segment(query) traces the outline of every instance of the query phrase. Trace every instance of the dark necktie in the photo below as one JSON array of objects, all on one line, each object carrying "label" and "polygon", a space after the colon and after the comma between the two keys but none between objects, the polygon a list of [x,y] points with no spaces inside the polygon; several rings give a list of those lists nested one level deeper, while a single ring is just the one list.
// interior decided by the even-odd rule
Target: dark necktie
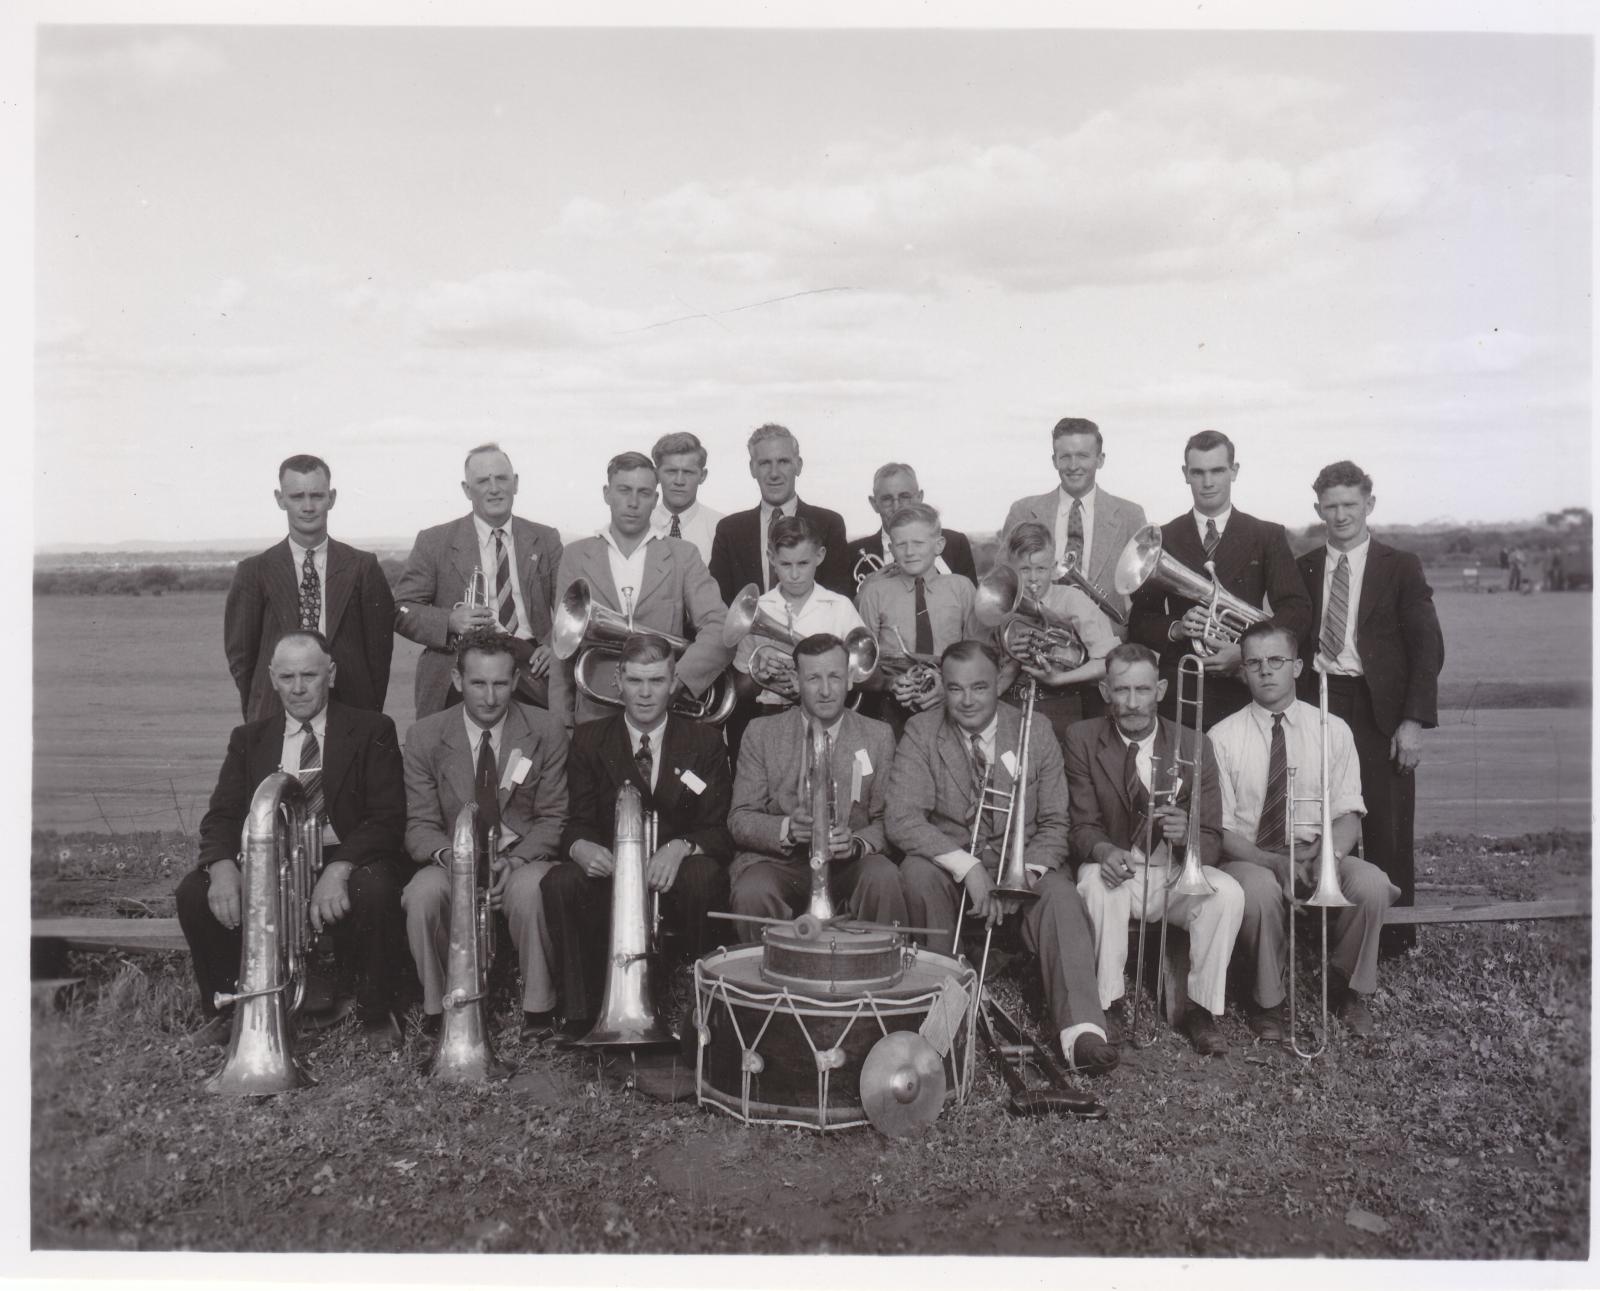
[{"label": "dark necktie", "polygon": [[297,777],[305,792],[308,813],[321,819],[325,817],[325,804],[322,780],[322,756],[319,742],[310,723],[303,723],[301,730],[303,735]]},{"label": "dark necktie", "polygon": [[653,754],[650,735],[647,731],[641,734],[639,747],[634,756],[635,765],[646,792],[647,797],[653,793]]},{"label": "dark necktie", "polygon": [[973,849],[974,855],[980,855],[987,845],[989,831],[986,826],[984,814],[989,765],[982,747],[981,734],[973,733],[969,738],[976,787],[974,801],[974,818],[978,825],[976,844]]},{"label": "dark necktie", "polygon": [[1287,784],[1288,774],[1285,738],[1282,713],[1274,713],[1267,782],[1256,838],[1256,846],[1271,850],[1279,850],[1287,845]]},{"label": "dark necktie", "polygon": [[932,625],[927,603],[924,578],[919,576],[914,579],[915,613],[915,628],[914,653],[924,656],[930,656],[934,651]]},{"label": "dark necktie", "polygon": [[1213,519],[1207,518],[1203,544],[1207,559],[1212,558],[1220,541],[1220,535]]},{"label": "dark necktie", "polygon": [[1124,779],[1126,792],[1132,809],[1141,819],[1140,830],[1142,834],[1142,819],[1149,810],[1149,794],[1140,776],[1137,763],[1138,749],[1135,743],[1127,743],[1126,748],[1124,766]]},{"label": "dark necktie", "polygon": [[1082,571],[1084,542],[1083,509],[1081,499],[1074,498],[1070,509],[1067,536],[1066,552],[1074,557],[1076,568]]},{"label": "dark necktie", "polygon": [[498,621],[508,632],[515,633],[517,625],[517,618],[514,601],[509,555],[504,539],[504,529],[498,527],[493,531],[496,554],[496,593]]},{"label": "dark necktie", "polygon": [[490,730],[483,730],[480,737],[475,776],[475,795],[479,813],[479,825],[485,831],[501,822],[497,792],[497,768]]},{"label": "dark necktie", "polygon": [[313,552],[307,550],[304,554],[302,576],[299,593],[300,626],[303,630],[318,631],[321,608],[321,588]]},{"label": "dark necktie", "polygon": [[669,536],[673,538],[682,538],[680,518],[677,513],[673,513],[669,532]]},{"label": "dark necktie", "polygon": [[1325,608],[1319,646],[1321,652],[1330,662],[1337,659],[1344,649],[1348,615],[1350,588],[1350,571],[1348,558],[1341,553],[1335,570],[1327,604]]}]

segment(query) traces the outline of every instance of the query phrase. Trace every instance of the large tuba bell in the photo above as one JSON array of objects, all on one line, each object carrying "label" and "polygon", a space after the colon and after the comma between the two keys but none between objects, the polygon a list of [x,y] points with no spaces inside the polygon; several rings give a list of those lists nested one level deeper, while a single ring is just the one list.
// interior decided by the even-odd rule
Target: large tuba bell
[{"label": "large tuba bell", "polygon": [[1208,614],[1203,637],[1193,639],[1194,652],[1203,656],[1213,654],[1220,648],[1234,644],[1249,626],[1267,620],[1271,615],[1225,590],[1217,579],[1214,561],[1205,561],[1206,577],[1202,577],[1163,551],[1161,530],[1158,526],[1150,525],[1138,531],[1128,543],[1118,560],[1114,577],[1115,590],[1121,595],[1130,596],[1147,582],[1203,606]]},{"label": "large tuba bell", "polygon": [[[613,708],[623,704],[617,686],[614,666],[626,638],[638,632],[664,640],[677,660],[691,644],[683,638],[650,627],[636,626],[632,619],[632,588],[622,588],[627,613],[619,613],[596,601],[587,580],[578,577],[567,589],[553,617],[551,649],[558,661],[574,659],[574,685],[592,701]],[[726,675],[717,678],[700,699],[681,691],[672,701],[671,711],[689,719],[720,725],[731,714],[737,697]]]},{"label": "large tuba bell", "polygon": [[576,1044],[599,1047],[631,1047],[677,1043],[670,1030],[658,1020],[650,973],[650,924],[646,906],[647,841],[653,832],[637,786],[625,783],[619,790],[615,810],[610,941],[603,1002],[592,1029]]},{"label": "large tuba bell", "polygon": [[984,626],[999,629],[998,639],[1002,649],[1020,663],[1040,669],[1071,670],[1082,666],[1088,660],[1088,651],[1062,615],[1048,608],[1024,588],[1017,570],[1003,563],[998,563],[980,578],[973,607],[974,615]]},{"label": "large tuba bell", "polygon": [[[746,635],[762,636],[768,640],[758,645],[750,662],[754,673],[756,656],[788,659],[792,667],[793,649],[803,637],[792,625],[780,622],[771,614],[759,606],[760,590],[753,583],[745,586],[735,597],[724,622],[723,645],[730,649],[736,648]],[[848,659],[848,682],[853,689],[875,674],[879,659],[878,643],[864,627],[851,630],[843,640]]]},{"label": "large tuba bell", "polygon": [[206,1082],[206,1092],[242,1096],[271,1095],[314,1082],[293,1057],[288,1023],[303,1000],[314,935],[309,919],[309,899],[322,856],[321,821],[308,811],[305,791],[295,777],[279,770],[266,777],[256,789],[242,833],[242,935],[240,972],[236,992],[215,994],[216,1008],[236,1005],[230,1040],[222,1068]]},{"label": "large tuba bell", "polygon": [[511,1070],[493,1054],[486,1023],[488,980],[494,949],[494,924],[490,892],[494,882],[498,845],[499,827],[480,830],[476,803],[466,803],[458,812],[454,827],[450,865],[450,936],[440,1037],[430,1068],[430,1076],[451,1083],[478,1083],[507,1076]]}]

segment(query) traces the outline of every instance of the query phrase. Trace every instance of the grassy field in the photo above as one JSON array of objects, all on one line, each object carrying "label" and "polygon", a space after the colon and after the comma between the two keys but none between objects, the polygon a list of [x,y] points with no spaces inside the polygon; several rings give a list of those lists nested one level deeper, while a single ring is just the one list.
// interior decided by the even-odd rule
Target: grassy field
[{"label": "grassy field", "polygon": [[[222,649],[222,594],[182,593],[153,597],[37,597],[34,601],[34,826],[64,830],[193,829],[202,813],[239,708]],[[1589,819],[1589,704],[1592,598],[1588,593],[1532,596],[1477,595],[1444,588],[1437,598],[1448,651],[1441,687],[1441,728],[1429,736],[1419,787],[1419,830],[1456,829],[1507,835],[1538,828],[1587,826]],[[413,683],[417,646],[397,638],[387,709],[403,733],[413,718]]]},{"label": "grassy field", "polygon": [[[866,1129],[833,1135],[741,1125],[687,1105],[662,1105],[601,1074],[594,1060],[518,1043],[513,1026],[497,1028],[496,1045],[519,1069],[509,1084],[462,1092],[440,1090],[419,1074],[424,1042],[414,1035],[394,1059],[358,1053],[350,1031],[328,1033],[302,1051],[319,1084],[286,1097],[249,1103],[209,1099],[200,1088],[219,1060],[183,1039],[199,1019],[185,957],[77,957],[87,980],[64,1011],[34,1013],[31,1234],[35,1248],[501,1252],[740,1252],[1115,1254],[1579,1259],[1589,1250],[1590,925],[1583,921],[1431,928],[1411,956],[1384,967],[1375,1006],[1379,1035],[1360,1042],[1339,1031],[1328,1056],[1311,1064],[1254,1043],[1237,1014],[1224,1021],[1230,1056],[1203,1061],[1171,1033],[1098,1085],[1112,1112],[1102,1123],[1007,1118],[1000,1078],[982,1061],[973,1095],[918,1139],[889,1141]],[[104,913],[145,905],[163,914],[190,843],[177,835],[127,838],[35,838],[32,897],[36,911]],[[1421,839],[1418,878],[1436,892],[1519,898],[1550,891],[1588,895],[1588,837],[1548,834],[1494,847],[1458,838]]]}]

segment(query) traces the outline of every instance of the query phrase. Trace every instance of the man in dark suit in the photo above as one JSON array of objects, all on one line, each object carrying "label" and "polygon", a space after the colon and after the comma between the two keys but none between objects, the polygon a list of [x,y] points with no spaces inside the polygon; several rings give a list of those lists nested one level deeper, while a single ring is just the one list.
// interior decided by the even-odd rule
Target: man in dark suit
[{"label": "man in dark suit", "polygon": [[[470,629],[497,626],[513,639],[519,668],[517,700],[539,707],[548,707],[549,638],[556,572],[564,549],[556,529],[511,514],[519,482],[508,456],[495,443],[470,449],[465,460],[462,489],[472,506],[471,515],[420,531],[395,589],[394,631],[426,648],[418,660],[415,679],[416,714],[420,719],[459,701],[451,686],[458,639]],[[481,569],[487,580],[490,605],[473,607],[464,603],[475,571]]]},{"label": "man in dark suit", "polygon": [[726,750],[718,730],[669,713],[675,663],[661,638],[641,634],[628,637],[617,660],[617,683],[624,702],[622,712],[577,726],[572,738],[568,769],[571,808],[560,851],[565,859],[550,870],[541,884],[561,1007],[571,1037],[587,1033],[602,1002],[609,950],[615,814],[618,792],[625,783],[639,789],[645,809],[657,813],[656,851],[644,860],[647,890],[660,894],[663,929],[676,936],[678,955],[693,960],[727,939],[727,927],[709,918],[710,911],[725,909],[728,893],[727,867],[734,850],[727,826],[731,789]]},{"label": "man in dark suit", "polygon": [[337,669],[325,640],[315,631],[293,629],[280,638],[270,656],[270,677],[285,713],[234,727],[208,811],[201,823],[198,862],[176,889],[178,918],[190,950],[207,1024],[197,1038],[203,1043],[225,1044],[231,1025],[231,1009],[219,1014],[213,1002],[214,993],[236,991],[241,953],[241,920],[265,917],[243,908],[238,857],[242,828],[261,780],[280,768],[298,776],[324,823],[322,865],[310,898],[312,923],[319,929],[331,925],[337,950],[356,975],[356,1007],[369,1044],[382,1051],[397,1048],[400,1036],[391,1011],[399,975],[405,971],[400,904],[406,803],[400,748],[390,718],[328,700]]},{"label": "man in dark suit", "polygon": [[[1327,543],[1301,557],[1298,563],[1311,599],[1313,631],[1304,636],[1300,697],[1315,704],[1318,687],[1311,663],[1319,653],[1328,661],[1330,710],[1348,724],[1355,740],[1366,812],[1361,823],[1364,858],[1382,869],[1402,893],[1398,905],[1414,904],[1414,859],[1415,769],[1421,757],[1421,731],[1437,726],[1437,684],[1444,657],[1444,643],[1431,592],[1418,558],[1372,538],[1367,523],[1375,502],[1371,477],[1350,461],[1325,466],[1314,481],[1315,509],[1327,527]],[[1380,948],[1391,954],[1415,944],[1415,926],[1394,926],[1381,933]]]},{"label": "man in dark suit", "polygon": [[[1270,611],[1270,618],[1303,638],[1310,624],[1310,603],[1282,526],[1249,515],[1232,507],[1231,488],[1239,469],[1231,439],[1213,429],[1194,434],[1185,446],[1183,473],[1192,493],[1194,509],[1161,526],[1162,551],[1203,578],[1206,561],[1215,561],[1216,576],[1225,590],[1250,606]],[[1162,715],[1173,719],[1177,662],[1206,633],[1206,610],[1200,603],[1154,585],[1150,579],[1133,595],[1128,637],[1157,651],[1169,690]],[[1206,658],[1205,729],[1249,704],[1251,695],[1240,677],[1240,650],[1236,642],[1219,646]]]},{"label": "man in dark suit", "polygon": [[269,677],[270,650],[283,633],[297,627],[317,631],[330,642],[337,680],[331,699],[355,708],[381,712],[386,696],[393,648],[392,625],[394,603],[387,580],[374,555],[329,538],[327,517],[336,500],[329,466],[317,456],[294,455],[281,463],[275,499],[288,518],[289,537],[264,552],[239,561],[224,607],[224,642],[230,670],[240,694],[244,720],[255,721],[284,711]]},{"label": "man in dark suit", "polygon": [[724,603],[728,605],[745,585],[755,583],[761,591],[771,590],[776,578],[769,561],[769,528],[774,515],[804,515],[820,534],[825,553],[815,581],[830,590],[852,598],[856,589],[846,559],[847,538],[843,518],[836,512],[809,504],[796,495],[796,481],[803,467],[797,440],[786,427],[769,423],[757,428],[748,439],[749,469],[761,492],[761,502],[756,508],[729,514],[717,523],[709,566]]},{"label": "man in dark suit", "polygon": [[[881,522],[879,529],[872,534],[849,542],[846,549],[846,562],[854,584],[851,594],[857,592],[871,572],[863,560],[870,555],[886,567],[894,559],[887,527],[889,519],[904,506],[923,501],[923,491],[920,487],[913,467],[903,463],[890,462],[878,468],[874,475],[872,492],[868,500]],[[970,541],[964,533],[942,526],[944,545],[934,564],[934,571],[941,574],[960,573],[976,584],[977,576]]]}]

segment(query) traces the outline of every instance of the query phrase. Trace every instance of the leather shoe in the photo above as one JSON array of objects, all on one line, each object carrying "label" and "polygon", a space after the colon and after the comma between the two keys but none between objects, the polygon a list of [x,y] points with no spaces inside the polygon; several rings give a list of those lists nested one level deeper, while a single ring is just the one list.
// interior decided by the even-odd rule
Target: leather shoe
[{"label": "leather shoe", "polygon": [[360,1027],[363,1041],[370,1051],[381,1054],[397,1052],[402,1044],[402,1033],[392,1014],[387,1009],[361,1018]]},{"label": "leather shoe", "polygon": [[1281,1043],[1285,1037],[1285,1022],[1283,1006],[1279,1005],[1268,1008],[1256,1008],[1249,1011],[1245,1018],[1250,1029],[1259,1040],[1270,1043]]},{"label": "leather shoe", "polygon": [[1070,1066],[1078,1073],[1089,1076],[1106,1075],[1120,1063],[1120,1052],[1117,1046],[1089,1032],[1085,1032],[1074,1041],[1072,1053],[1068,1057]]},{"label": "leather shoe", "polygon": [[1182,1030],[1201,1056],[1220,1056],[1228,1053],[1228,1046],[1212,1014],[1202,1006],[1191,1004],[1181,1023]]},{"label": "leather shoe", "polygon": [[213,1047],[224,1047],[230,1042],[233,1018],[231,1012],[215,1014],[204,1025],[189,1036],[190,1043],[196,1048]]},{"label": "leather shoe", "polygon": [[1371,1037],[1375,1029],[1375,1023],[1369,1008],[1364,999],[1354,991],[1346,989],[1341,995],[1336,1005],[1336,1015],[1343,1024],[1357,1036],[1363,1038]]},{"label": "leather shoe", "polygon": [[314,1012],[308,1012],[302,1009],[299,1025],[308,1031],[319,1032],[332,1028],[356,1010],[356,1002],[353,995],[344,994],[330,1000],[322,1010]]},{"label": "leather shoe", "polygon": [[541,1041],[547,1039],[556,1032],[556,1019],[553,1010],[545,1010],[536,1012],[524,1010],[519,1036],[522,1041]]}]

